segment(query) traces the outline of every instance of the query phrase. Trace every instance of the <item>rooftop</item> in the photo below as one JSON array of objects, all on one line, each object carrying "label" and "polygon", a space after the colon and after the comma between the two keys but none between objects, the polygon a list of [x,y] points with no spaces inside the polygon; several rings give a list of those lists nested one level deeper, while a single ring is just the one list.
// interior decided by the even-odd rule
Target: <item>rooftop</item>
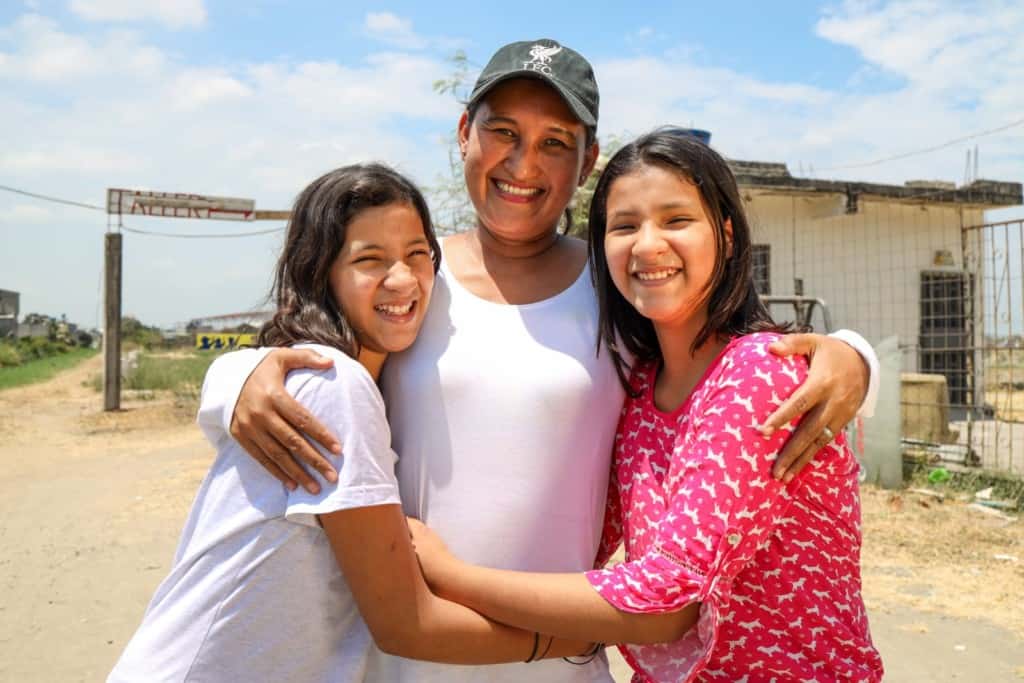
[{"label": "rooftop", "polygon": [[1021,205],[1024,201],[1021,183],[979,179],[960,187],[946,181],[909,181],[903,185],[892,185],[876,183],[793,177],[784,163],[730,160],[729,164],[742,190],[764,190],[780,194],[840,194],[851,198],[864,197],[882,198],[913,203],[941,203],[967,205],[989,209]]}]

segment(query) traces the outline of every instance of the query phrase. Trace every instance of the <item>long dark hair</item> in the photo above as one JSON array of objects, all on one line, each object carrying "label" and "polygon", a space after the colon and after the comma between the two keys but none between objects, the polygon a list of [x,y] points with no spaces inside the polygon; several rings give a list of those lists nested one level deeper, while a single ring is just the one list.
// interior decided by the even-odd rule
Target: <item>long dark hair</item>
[{"label": "long dark hair", "polygon": [[[634,393],[628,380],[631,368],[624,358],[619,345],[634,356],[637,363],[660,360],[662,356],[652,321],[642,315],[623,297],[614,284],[607,265],[604,244],[607,216],[607,197],[615,180],[644,166],[657,166],[678,174],[698,188],[704,209],[714,229],[716,251],[715,264],[707,289],[708,319],[693,341],[691,353],[713,336],[725,338],[757,331],[787,331],[788,327],[775,324],[753,285],[750,229],[734,177],[724,158],[698,139],[675,130],[665,129],[644,135],[621,148],[609,161],[596,186],[589,213],[589,245],[591,274],[599,298],[599,329],[598,350],[604,345],[612,355],[620,381],[630,394]],[[725,220],[732,223],[732,247],[729,255]]]},{"label": "long dark hair", "polygon": [[272,319],[263,325],[258,336],[258,344],[265,346],[285,346],[301,342],[319,343],[336,348],[353,357],[358,354],[358,344],[354,331],[334,300],[329,284],[329,272],[344,244],[348,226],[358,213],[366,209],[396,203],[411,205],[419,215],[431,250],[435,273],[439,269],[441,254],[425,200],[413,183],[392,169],[377,163],[347,165],[327,173],[314,181],[300,193],[293,207],[282,252],[277,263],[271,297],[277,309]]}]

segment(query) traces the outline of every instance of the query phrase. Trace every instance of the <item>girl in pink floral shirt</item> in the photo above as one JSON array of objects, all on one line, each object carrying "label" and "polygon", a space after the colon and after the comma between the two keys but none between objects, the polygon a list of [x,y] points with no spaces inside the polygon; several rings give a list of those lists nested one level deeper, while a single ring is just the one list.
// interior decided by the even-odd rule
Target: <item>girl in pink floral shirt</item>
[{"label": "girl in pink floral shirt", "polygon": [[[766,349],[780,331],[758,299],[751,280],[750,235],[735,181],[724,160],[698,140],[669,131],[645,136],[621,149],[609,163],[596,188],[590,216],[591,263],[601,305],[602,343],[610,350],[629,393],[619,424],[599,569],[583,574],[531,574],[469,566],[452,557],[428,530],[412,522],[415,543],[428,581],[439,594],[467,605],[496,620],[536,632],[533,660],[554,636],[618,644],[635,672],[634,681],[877,681],[883,669],[868,630],[859,577],[860,519],[856,462],[842,437],[826,433],[813,463],[794,478],[775,480],[770,468],[795,423],[768,435],[759,426],[807,375],[803,358],[778,358]],[[600,569],[624,539],[627,562]]]}]

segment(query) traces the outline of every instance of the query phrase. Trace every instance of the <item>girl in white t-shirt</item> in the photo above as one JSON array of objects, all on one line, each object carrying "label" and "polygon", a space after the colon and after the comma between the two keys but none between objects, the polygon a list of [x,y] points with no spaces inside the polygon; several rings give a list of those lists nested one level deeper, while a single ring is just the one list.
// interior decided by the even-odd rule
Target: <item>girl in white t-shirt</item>
[{"label": "girl in white t-shirt", "polygon": [[[327,370],[300,370],[289,374],[285,390],[345,441],[344,456],[331,456],[338,471],[337,481],[320,480],[316,495],[272,480],[243,447],[262,452],[269,444],[239,444],[224,427],[203,427],[219,453],[194,502],[168,576],[158,588],[139,627],[108,679],[112,681],[360,681],[379,651],[438,662],[483,664],[562,656],[586,651],[589,643],[557,640],[540,653],[537,634],[497,624],[462,606],[435,597],[424,584],[401,508],[384,405],[375,383],[387,354],[407,348],[418,335],[441,256],[423,196],[409,181],[381,164],[350,165],[321,176],[301,193],[294,206],[273,287],[278,311],[259,333],[261,346],[308,345],[335,362]],[[207,381],[203,393],[226,391],[225,383],[242,384],[246,376],[222,376],[215,382]]]}]

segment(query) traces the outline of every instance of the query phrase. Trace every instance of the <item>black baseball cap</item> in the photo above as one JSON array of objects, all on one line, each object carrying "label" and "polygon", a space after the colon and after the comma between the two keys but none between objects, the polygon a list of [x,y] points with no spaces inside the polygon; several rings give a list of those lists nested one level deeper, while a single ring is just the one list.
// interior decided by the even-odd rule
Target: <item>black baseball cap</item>
[{"label": "black baseball cap", "polygon": [[591,64],[579,53],[550,39],[541,39],[533,41],[524,41],[507,44],[496,52],[482,71],[469,98],[469,104],[475,104],[500,83],[513,78],[533,78],[546,82],[564,99],[577,118],[586,126],[596,127],[598,119],[599,97],[598,88]]}]

